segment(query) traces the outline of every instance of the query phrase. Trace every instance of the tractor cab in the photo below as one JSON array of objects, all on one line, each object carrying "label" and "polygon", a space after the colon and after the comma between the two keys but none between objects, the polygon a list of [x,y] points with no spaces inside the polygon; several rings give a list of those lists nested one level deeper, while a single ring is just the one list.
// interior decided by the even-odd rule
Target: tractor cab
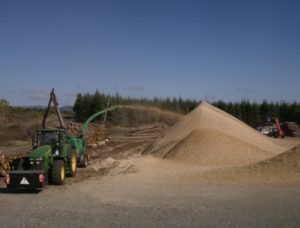
[{"label": "tractor cab", "polygon": [[35,149],[39,147],[47,145],[51,146],[53,152],[54,151],[57,149],[60,149],[65,142],[65,139],[66,133],[64,129],[43,129],[37,131],[35,136],[33,136],[33,142],[32,146],[34,150]]}]

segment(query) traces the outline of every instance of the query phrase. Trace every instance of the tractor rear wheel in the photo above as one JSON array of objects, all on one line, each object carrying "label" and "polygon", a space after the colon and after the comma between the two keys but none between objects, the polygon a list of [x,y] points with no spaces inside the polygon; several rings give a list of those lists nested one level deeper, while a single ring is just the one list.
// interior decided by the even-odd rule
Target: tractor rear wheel
[{"label": "tractor rear wheel", "polygon": [[64,161],[62,160],[55,160],[53,163],[52,169],[51,172],[51,179],[53,183],[53,184],[60,185],[64,184],[65,178],[65,168]]},{"label": "tractor rear wheel", "polygon": [[68,171],[68,176],[73,177],[75,176],[77,170],[77,166],[76,155],[74,151],[70,151],[69,155],[68,156],[68,167],[69,173]]},{"label": "tractor rear wheel", "polygon": [[81,154],[83,155],[80,155],[79,163],[80,167],[85,168],[88,166],[88,156],[85,154]]}]

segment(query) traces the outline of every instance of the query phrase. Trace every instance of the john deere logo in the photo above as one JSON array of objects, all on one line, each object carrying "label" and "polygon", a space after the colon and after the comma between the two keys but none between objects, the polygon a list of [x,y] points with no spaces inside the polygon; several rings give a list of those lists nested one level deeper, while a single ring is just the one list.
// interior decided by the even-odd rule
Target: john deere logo
[{"label": "john deere logo", "polygon": [[20,183],[22,185],[29,185],[29,182],[28,181],[24,176]]}]

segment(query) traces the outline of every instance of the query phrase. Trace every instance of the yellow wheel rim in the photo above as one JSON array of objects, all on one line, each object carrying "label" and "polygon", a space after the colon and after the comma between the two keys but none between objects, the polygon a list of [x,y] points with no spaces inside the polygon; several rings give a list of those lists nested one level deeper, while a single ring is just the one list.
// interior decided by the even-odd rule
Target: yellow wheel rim
[{"label": "yellow wheel rim", "polygon": [[61,180],[64,180],[65,178],[65,171],[64,167],[61,167]]},{"label": "yellow wheel rim", "polygon": [[75,155],[73,155],[71,161],[71,168],[74,173],[76,169],[76,159]]}]

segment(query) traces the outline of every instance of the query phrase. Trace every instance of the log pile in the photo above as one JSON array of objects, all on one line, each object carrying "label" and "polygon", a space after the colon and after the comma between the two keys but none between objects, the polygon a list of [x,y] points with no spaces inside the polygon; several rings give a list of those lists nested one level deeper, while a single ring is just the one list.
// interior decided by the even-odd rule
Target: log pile
[{"label": "log pile", "polygon": [[281,127],[284,132],[286,136],[297,137],[299,137],[300,135],[300,129],[297,123],[293,122],[285,122],[281,124]]},{"label": "log pile", "polygon": [[[88,145],[96,144],[95,143],[103,141],[107,138],[107,132],[104,126],[104,125],[95,124],[91,123],[85,133],[85,138],[87,146]],[[80,130],[82,126],[82,124],[73,122],[70,122],[67,126],[68,135],[69,134],[73,136],[80,136],[81,133]]]},{"label": "log pile", "polygon": [[8,170],[9,172],[9,165],[5,158],[4,154],[0,151],[0,176],[5,176],[7,172]]},{"label": "log pile", "polygon": [[0,152],[0,177],[3,176],[4,176],[11,170],[13,170],[17,168],[16,165],[16,161],[24,156],[27,153],[23,152],[17,153],[13,155],[5,155],[1,150]]}]

